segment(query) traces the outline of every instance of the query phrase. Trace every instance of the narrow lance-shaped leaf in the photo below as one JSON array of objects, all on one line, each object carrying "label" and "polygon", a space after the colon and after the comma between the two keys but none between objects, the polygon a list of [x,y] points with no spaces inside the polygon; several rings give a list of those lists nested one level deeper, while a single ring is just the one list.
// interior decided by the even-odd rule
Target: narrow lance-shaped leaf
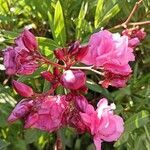
[{"label": "narrow lance-shaped leaf", "polygon": [[119,5],[117,4],[113,6],[105,15],[102,20],[97,26],[101,27],[102,26],[106,24],[107,22],[108,24],[108,21],[116,15],[120,10]]},{"label": "narrow lance-shaped leaf", "polygon": [[100,22],[102,18],[102,12],[104,0],[98,0],[96,9],[95,13],[95,17],[94,24],[95,28],[97,28],[99,23],[100,23]]},{"label": "narrow lance-shaped leaf", "polygon": [[66,33],[65,24],[64,20],[63,11],[60,1],[59,0],[56,4],[55,8],[54,19],[54,33],[57,40],[58,44],[64,46],[66,42]]},{"label": "narrow lance-shaped leaf", "polygon": [[107,89],[103,89],[100,85],[96,84],[95,82],[91,80],[87,80],[86,84],[89,89],[96,92],[100,93],[107,98],[113,100],[112,96],[111,95],[108,91]]},{"label": "narrow lance-shaped leaf", "polygon": [[76,25],[76,38],[79,39],[80,37],[80,35],[82,31],[82,25],[83,21],[85,18],[87,11],[88,7],[88,3],[84,4],[84,1],[81,6],[81,7],[78,17]]},{"label": "narrow lance-shaped leaf", "polygon": [[150,113],[148,111],[144,111],[144,110],[140,112],[136,114],[135,114],[128,119],[125,123],[125,131],[121,137],[115,144],[114,146],[117,147],[126,142],[127,142],[129,135],[132,131],[138,128],[143,127],[148,123],[150,122]]}]

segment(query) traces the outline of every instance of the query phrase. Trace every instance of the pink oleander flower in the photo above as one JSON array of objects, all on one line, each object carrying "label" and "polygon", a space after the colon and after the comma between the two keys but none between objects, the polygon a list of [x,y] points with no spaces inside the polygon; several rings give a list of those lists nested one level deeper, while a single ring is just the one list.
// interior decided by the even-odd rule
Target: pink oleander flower
[{"label": "pink oleander flower", "polygon": [[[126,36],[121,36],[118,34],[113,34],[110,32],[106,30],[102,30],[104,31],[101,31],[92,35],[89,41],[89,49],[87,54],[82,60],[82,62],[88,65],[93,65],[97,67],[104,67],[105,70],[107,70],[107,68],[113,72],[115,73],[119,73],[123,74],[121,72],[126,73],[131,72],[131,69],[129,65],[128,66],[129,61],[134,61],[133,49],[132,51],[132,49],[128,47],[128,37]],[[110,66],[113,65],[112,67]],[[118,69],[116,68],[119,67]],[[123,66],[123,70],[122,68]],[[125,72],[124,70],[125,68]]]},{"label": "pink oleander flower", "polygon": [[65,71],[61,77],[60,81],[62,85],[66,88],[73,90],[77,90],[81,88],[85,85],[86,80],[86,76],[84,72],[80,70],[69,70]]},{"label": "pink oleander flower", "polygon": [[34,107],[34,111],[31,111],[31,112],[27,117],[25,121],[25,128],[35,128],[43,130],[50,132],[54,131],[63,126],[63,122],[62,122],[64,115],[65,111],[67,110],[68,102],[65,101],[65,96],[61,96],[57,95],[59,96],[48,96],[43,99],[40,99],[35,102]]},{"label": "pink oleander flower", "polygon": [[97,109],[96,111],[90,108],[90,111],[89,111],[87,106],[87,110],[84,112],[86,113],[80,113],[82,119],[84,123],[89,129],[90,132],[93,137],[94,143],[96,147],[97,150],[101,150],[101,144],[103,141],[112,142],[110,141],[115,141],[120,137],[124,130],[123,124],[124,125],[123,119],[119,116],[114,114],[113,111],[115,109],[115,105],[114,104],[108,105],[108,103],[107,99],[103,98],[104,99],[101,99],[97,105]]},{"label": "pink oleander flower", "polygon": [[22,96],[25,97],[31,97],[34,93],[31,87],[21,82],[13,80],[13,86],[16,92]]},{"label": "pink oleander flower", "polygon": [[6,69],[6,73],[9,75],[19,74],[26,75],[32,74],[37,68],[38,67],[38,63],[35,58],[34,51],[32,51],[37,49],[37,42],[35,41],[35,37],[33,37],[33,36],[29,31],[25,30],[24,30],[22,34],[15,40],[15,46],[11,47],[8,47],[4,52],[4,65]]},{"label": "pink oleander flower", "polygon": [[24,99],[20,101],[16,106],[8,118],[8,122],[10,123],[22,118],[23,118],[29,113],[30,113],[31,110],[33,106],[33,100]]},{"label": "pink oleander flower", "polygon": [[132,71],[128,63],[131,61],[134,61],[133,49],[127,45],[129,44],[128,37],[126,36],[121,36],[118,34],[113,34],[110,32],[106,30],[104,30],[97,33],[93,34],[90,38],[88,46],[88,51],[86,56],[82,58],[81,62],[82,62],[87,65],[93,65],[97,67],[100,67],[104,69],[104,71],[112,73],[118,75],[126,76],[131,74]]}]

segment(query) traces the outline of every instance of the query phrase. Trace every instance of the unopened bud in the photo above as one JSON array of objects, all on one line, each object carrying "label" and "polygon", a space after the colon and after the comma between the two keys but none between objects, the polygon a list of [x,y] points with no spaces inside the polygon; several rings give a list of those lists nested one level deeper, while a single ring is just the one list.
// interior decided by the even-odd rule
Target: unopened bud
[{"label": "unopened bud", "polygon": [[59,69],[55,67],[53,71],[53,72],[56,77],[60,75],[60,70]]},{"label": "unopened bud", "polygon": [[69,50],[69,54],[74,55],[77,53],[78,53],[79,48],[80,44],[80,42],[78,41],[75,42],[71,44],[71,47],[70,45],[68,52]]},{"label": "unopened bud", "polygon": [[57,59],[62,60],[63,60],[65,55],[63,49],[56,49],[54,52],[55,55]]},{"label": "unopened bud", "polygon": [[22,34],[22,39],[26,48],[32,51],[39,49],[38,48],[38,44],[35,37],[29,30],[25,29]]},{"label": "unopened bud", "polygon": [[76,59],[77,61],[81,61],[83,57],[87,54],[88,50],[88,46],[84,46],[84,47],[79,48],[78,53],[76,55]]},{"label": "unopened bud", "polygon": [[16,92],[19,94],[24,97],[31,97],[33,95],[33,91],[31,87],[21,82],[20,82],[13,80],[13,86]]},{"label": "unopened bud", "polygon": [[54,75],[50,72],[49,71],[45,71],[41,73],[41,76],[45,79],[50,82],[54,79]]},{"label": "unopened bud", "polygon": [[20,101],[16,106],[8,118],[8,122],[10,123],[15,121],[23,117],[27,114],[28,114],[28,113],[32,107],[33,105],[33,100],[30,100],[24,99]]},{"label": "unopened bud", "polygon": [[68,70],[66,71],[65,71],[61,77],[60,82],[61,80],[62,85],[66,88],[73,90],[75,90],[79,89],[85,85],[86,80],[86,76],[84,72],[80,70]]},{"label": "unopened bud", "polygon": [[75,96],[75,105],[78,110],[82,112],[85,112],[86,110],[86,108],[88,104],[88,102],[84,96]]}]

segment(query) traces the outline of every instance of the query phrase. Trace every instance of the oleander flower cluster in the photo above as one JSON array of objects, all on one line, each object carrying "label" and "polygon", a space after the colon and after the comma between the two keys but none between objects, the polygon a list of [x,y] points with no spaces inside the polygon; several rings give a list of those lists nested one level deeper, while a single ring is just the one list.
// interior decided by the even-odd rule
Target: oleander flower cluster
[{"label": "oleander flower cluster", "polygon": [[[97,150],[101,150],[101,143],[104,141],[110,142],[115,141],[120,137],[124,130],[124,122],[121,116],[114,113],[116,107],[114,103],[111,103],[105,98],[100,99],[95,108],[84,95],[89,91],[86,85],[87,76],[86,75],[86,70],[102,75],[100,83],[105,89],[111,86],[118,88],[124,87],[126,84],[132,73],[130,62],[135,61],[134,50],[146,36],[146,34],[143,29],[127,29],[120,34],[118,33],[112,33],[107,30],[102,30],[92,35],[87,43],[83,45],[78,41],[72,43],[67,47],[55,49],[54,54],[58,61],[53,62],[41,54],[38,47],[38,43],[34,35],[30,31],[25,29],[15,41],[13,46],[6,48],[4,52],[4,63],[6,70],[6,74],[10,76],[19,75],[28,75],[33,73],[43,64],[51,65],[53,67],[53,71],[45,71],[41,73],[41,77],[50,82],[51,86],[49,90],[43,93],[37,93],[29,86],[13,79],[12,84],[16,92],[22,96],[23,98],[16,106],[8,118],[8,122],[11,123],[19,119],[23,120],[25,128],[35,128],[49,132],[54,132],[61,128],[68,127],[68,126],[76,129],[79,134],[89,133],[92,137]],[[54,92],[60,85],[67,90],[67,94],[58,95]]]}]

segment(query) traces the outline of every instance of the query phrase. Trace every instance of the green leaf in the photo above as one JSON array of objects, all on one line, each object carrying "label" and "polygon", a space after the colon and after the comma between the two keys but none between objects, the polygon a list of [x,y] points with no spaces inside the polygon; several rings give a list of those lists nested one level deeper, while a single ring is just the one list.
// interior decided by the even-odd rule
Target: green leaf
[{"label": "green leaf", "polygon": [[24,134],[25,138],[25,142],[28,144],[32,143],[38,140],[39,136],[40,136],[40,132],[36,129],[27,129],[29,130],[25,130],[25,136]]},{"label": "green leaf", "polygon": [[76,28],[76,39],[80,39],[82,30],[82,25],[83,21],[85,18],[87,11],[88,7],[88,3],[84,4],[84,1],[81,6],[79,14],[77,19]]},{"label": "green leaf", "polygon": [[59,0],[56,4],[55,8],[54,19],[54,26],[53,24],[54,30],[54,35],[55,33],[54,37],[56,38],[59,45],[64,46],[66,42],[66,32],[64,19],[63,12],[60,2]]},{"label": "green leaf", "polygon": [[95,28],[97,28],[102,18],[102,12],[104,0],[98,0],[96,9],[95,13],[95,17],[94,24]]},{"label": "green leaf", "polygon": [[20,139],[21,140],[17,140],[14,144],[14,149],[17,150],[27,150],[27,146],[24,140]]},{"label": "green leaf", "polygon": [[125,131],[122,135],[120,139],[116,142],[114,146],[117,147],[126,142],[127,142],[129,135],[132,131],[138,128],[143,127],[148,123],[150,122],[150,113],[148,111],[144,111],[144,110],[140,112],[136,114],[135,114],[128,119],[125,123]]},{"label": "green leaf", "polygon": [[48,56],[52,54],[54,49],[58,48],[60,46],[53,40],[48,38],[42,37],[37,37],[37,38],[39,45],[40,49],[43,55],[44,54],[46,56]]},{"label": "green leaf", "polygon": [[129,118],[125,123],[125,130],[126,132],[130,132],[136,129],[145,125],[149,122],[150,122],[150,115],[148,111],[142,111],[138,113]]},{"label": "green leaf", "polygon": [[119,5],[117,4],[113,6],[104,16],[102,20],[99,24],[98,26],[100,27],[107,24],[109,20],[115,16],[120,10]]},{"label": "green leaf", "polygon": [[103,88],[99,85],[95,83],[95,82],[91,80],[87,80],[86,84],[89,89],[96,92],[100,93],[107,98],[113,100],[112,96],[111,95],[108,90]]},{"label": "green leaf", "polygon": [[6,150],[6,149],[9,144],[9,143],[6,142],[1,139],[0,140],[0,150]]}]

